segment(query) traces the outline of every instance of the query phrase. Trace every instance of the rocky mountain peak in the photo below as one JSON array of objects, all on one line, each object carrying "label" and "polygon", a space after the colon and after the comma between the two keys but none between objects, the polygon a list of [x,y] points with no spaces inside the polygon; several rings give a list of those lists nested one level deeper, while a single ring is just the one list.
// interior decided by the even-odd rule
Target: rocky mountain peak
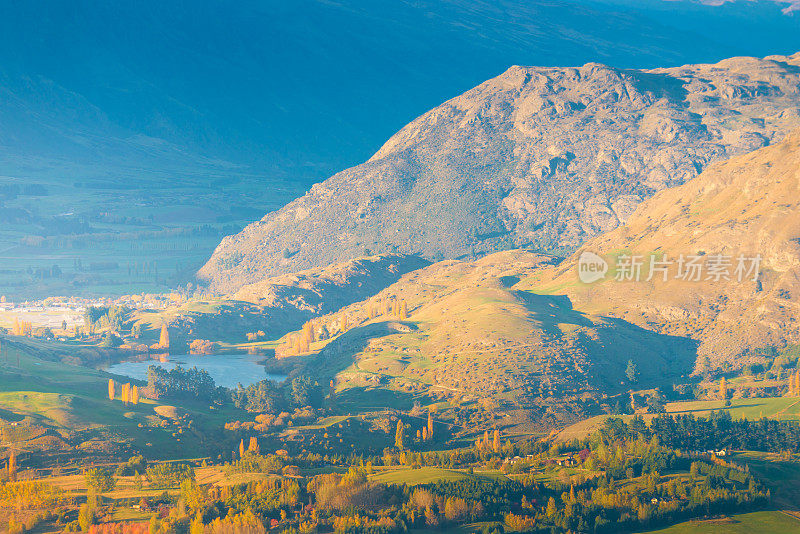
[{"label": "rocky mountain peak", "polygon": [[639,203],[659,191],[685,183],[714,162],[774,143],[800,124],[800,54],[762,58],[732,58],[719,63],[650,70],[622,70],[595,63],[565,68],[516,66],[424,114],[400,130],[367,162],[336,174],[291,203],[223,241],[198,275],[218,290],[226,292],[268,276],[345,261],[372,251],[419,254],[432,259],[469,257],[507,248],[524,248],[554,252],[570,250],[599,233],[609,231],[626,221]]}]

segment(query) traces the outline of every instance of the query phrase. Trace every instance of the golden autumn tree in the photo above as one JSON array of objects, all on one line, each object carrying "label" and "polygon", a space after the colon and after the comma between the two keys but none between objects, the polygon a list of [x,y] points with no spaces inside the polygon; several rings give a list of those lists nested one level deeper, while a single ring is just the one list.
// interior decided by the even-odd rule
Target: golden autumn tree
[{"label": "golden autumn tree", "polygon": [[258,454],[260,453],[260,449],[257,438],[255,437],[251,437],[249,441],[248,450],[248,452],[255,453],[253,454]]},{"label": "golden autumn tree", "polygon": [[721,395],[723,399],[727,399],[728,395],[728,390],[727,381],[725,377],[722,377],[720,384],[720,395]]},{"label": "golden autumn tree", "polygon": [[429,438],[427,430],[427,427],[423,427],[422,429],[421,436],[422,441],[427,441]]},{"label": "golden autumn tree", "polygon": [[14,480],[16,476],[17,468],[16,453],[12,448],[10,451],[8,461],[8,475],[10,479]]},{"label": "golden autumn tree", "polygon": [[115,397],[115,383],[114,379],[109,379],[108,382],[108,394],[109,400],[113,401]]},{"label": "golden autumn tree", "polygon": [[32,323],[29,321],[19,321],[19,319],[15,317],[14,322],[12,328],[12,334],[20,336],[28,336],[32,335]]},{"label": "golden autumn tree", "polygon": [[159,340],[159,347],[161,348],[168,349],[170,346],[169,331],[166,323],[164,323],[161,330]]},{"label": "golden autumn tree", "polygon": [[500,450],[500,437],[499,430],[495,428],[493,438],[493,448],[494,452],[499,452]]},{"label": "golden autumn tree", "polygon": [[404,446],[404,426],[402,420],[398,420],[395,437],[395,445],[398,450],[403,450]]},{"label": "golden autumn tree", "polygon": [[242,439],[240,440],[239,449],[239,453],[240,457],[243,457],[245,453],[245,449],[244,440]]},{"label": "golden autumn tree", "polygon": [[316,341],[315,337],[315,327],[313,321],[307,321],[303,326],[302,334],[307,340],[309,344]]},{"label": "golden autumn tree", "polygon": [[407,304],[405,300],[402,300],[400,306],[400,319],[407,319],[408,315]]},{"label": "golden autumn tree", "polygon": [[344,333],[348,331],[349,327],[348,316],[344,313],[342,313],[341,322],[341,333]]},{"label": "golden autumn tree", "polygon": [[427,421],[427,434],[429,439],[432,439],[433,435],[433,424],[432,411],[429,411]]},{"label": "golden autumn tree", "polygon": [[483,438],[482,450],[488,450],[489,446],[489,434],[487,429],[484,433]]},{"label": "golden autumn tree", "polygon": [[139,401],[139,391],[137,386],[133,385],[131,388],[130,396],[130,400],[132,404],[137,405]]}]

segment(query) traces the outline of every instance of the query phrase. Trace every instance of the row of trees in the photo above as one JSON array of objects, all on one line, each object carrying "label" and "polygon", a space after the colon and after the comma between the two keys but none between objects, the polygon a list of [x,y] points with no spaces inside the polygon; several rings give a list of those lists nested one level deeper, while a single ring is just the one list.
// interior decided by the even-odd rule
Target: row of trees
[{"label": "row of trees", "polygon": [[500,434],[498,429],[494,429],[492,439],[490,444],[489,432],[488,430],[483,433],[482,439],[479,438],[475,443],[476,448],[481,451],[488,451],[499,452],[501,448],[500,438]]},{"label": "row of trees", "polygon": [[32,323],[29,321],[21,321],[15,316],[11,331],[11,335],[22,336],[26,336],[31,337],[33,330]]},{"label": "row of trees", "polygon": [[[297,333],[287,336],[286,340],[276,351],[276,356],[291,356],[304,354],[309,352],[312,343],[327,339],[331,332],[345,333],[359,322],[354,319],[344,310],[340,316],[337,325],[319,325],[313,320],[307,321]],[[369,321],[382,315],[391,316],[403,321],[408,318],[408,306],[405,299],[391,299],[387,298],[368,303],[366,309],[366,316]],[[248,334],[248,340],[254,340],[258,338],[254,335]]]},{"label": "row of trees", "polygon": [[695,451],[729,449],[775,452],[789,451],[800,452],[800,424],[793,421],[780,421],[769,419],[734,421],[728,411],[711,412],[709,418],[700,418],[690,414],[664,414],[653,418],[648,426],[639,415],[627,423],[619,419],[610,419],[603,431],[609,435],[620,437],[630,437],[640,435],[650,438],[655,437],[669,447]]},{"label": "row of trees", "polygon": [[[137,405],[139,401],[139,391],[138,386],[125,383],[121,385],[121,399],[126,405],[129,404]],[[108,394],[109,400],[113,401],[116,397],[116,382],[112,379],[108,379]]]}]

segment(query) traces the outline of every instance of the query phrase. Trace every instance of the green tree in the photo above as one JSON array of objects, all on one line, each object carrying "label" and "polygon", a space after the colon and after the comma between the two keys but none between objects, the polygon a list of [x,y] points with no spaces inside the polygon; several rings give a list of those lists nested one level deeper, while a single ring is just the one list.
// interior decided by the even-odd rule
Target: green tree
[{"label": "green tree", "polygon": [[311,405],[314,399],[315,390],[319,385],[308,376],[303,375],[293,379],[291,383],[291,398],[292,404],[296,407],[303,407]]},{"label": "green tree", "polygon": [[625,372],[627,377],[628,381],[632,383],[637,381],[638,377],[638,370],[636,365],[631,358],[628,362],[627,367]]},{"label": "green tree", "polygon": [[99,345],[100,347],[105,348],[115,348],[122,345],[123,341],[117,336],[111,332],[105,332],[104,336]]},{"label": "green tree", "polygon": [[553,497],[550,497],[546,508],[546,513],[547,517],[552,519],[556,514],[557,512],[557,508],[555,500]]},{"label": "green tree", "polygon": [[111,471],[101,468],[93,468],[85,472],[85,480],[87,487],[98,493],[106,492],[114,489],[116,482],[114,477]]},{"label": "green tree", "polygon": [[78,519],[78,523],[82,531],[87,532],[96,520],[94,507],[88,502],[81,505],[79,510]]}]

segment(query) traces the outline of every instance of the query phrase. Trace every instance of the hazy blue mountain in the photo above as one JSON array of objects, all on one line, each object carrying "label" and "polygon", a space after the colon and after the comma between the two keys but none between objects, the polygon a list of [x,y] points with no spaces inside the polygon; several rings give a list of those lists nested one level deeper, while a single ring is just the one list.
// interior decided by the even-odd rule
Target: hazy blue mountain
[{"label": "hazy blue mountain", "polygon": [[[641,0],[241,0],[233,3],[219,0],[110,2],[96,0],[0,1],[0,224],[0,292],[19,295],[35,293],[143,290],[179,280],[201,265],[221,238],[289,202],[315,182],[370,158],[393,133],[428,110],[515,65],[564,66],[598,62],[618,68],[665,67],[745,55],[790,54],[800,49],[800,17],[782,15],[783,2],[742,0],[714,7],[687,1]],[[159,260],[159,275],[144,284],[127,273],[148,272],[129,264]],[[69,270],[79,262],[119,268],[93,273]],[[66,274],[53,286],[45,275],[56,264]],[[164,253],[165,244],[177,231],[190,236]]]},{"label": "hazy blue mountain", "polygon": [[0,144],[5,164],[13,170],[14,156],[64,158],[95,164],[97,159],[142,158],[144,168],[182,163],[181,152],[223,159],[274,175],[316,180],[368,158],[385,139],[416,116],[513,65],[577,65],[593,61],[630,69],[714,61],[730,56],[791,53],[800,49],[800,18],[784,16],[775,1],[735,2],[716,7],[664,0],[547,1],[317,0],[223,2],[218,0],[117,2],[57,1],[4,2],[0,10]]}]

